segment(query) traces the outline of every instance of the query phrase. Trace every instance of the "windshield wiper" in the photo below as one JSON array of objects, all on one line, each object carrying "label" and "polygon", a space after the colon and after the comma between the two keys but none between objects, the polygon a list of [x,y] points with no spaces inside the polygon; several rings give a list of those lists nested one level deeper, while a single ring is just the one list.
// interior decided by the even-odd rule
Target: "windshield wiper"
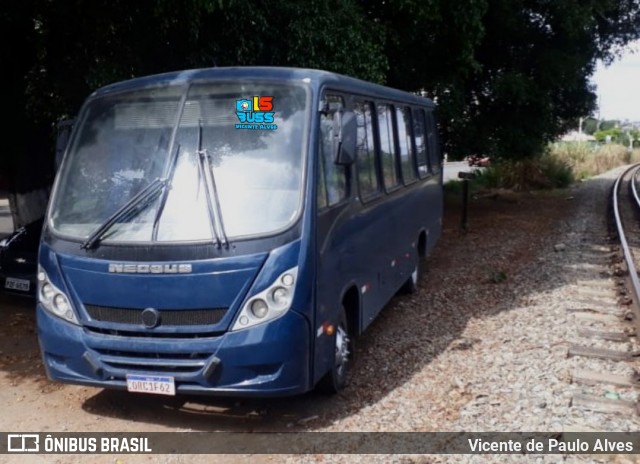
[{"label": "windshield wiper", "polygon": [[207,150],[202,148],[202,133],[203,129],[201,120],[199,121],[198,148],[199,173],[205,184],[207,201],[208,212],[210,217],[210,223],[212,234],[215,238],[216,243],[218,247],[222,246],[229,247],[229,243],[224,228],[221,209],[213,170],[211,166],[210,157]]},{"label": "windshield wiper", "polygon": [[[169,189],[165,189],[157,211],[154,219],[152,231],[152,240],[154,243],[157,239],[159,228],[159,222],[164,210],[168,196]],[[169,171],[166,175],[166,183],[171,185],[177,166],[178,158],[180,154],[181,145],[177,143],[176,149],[173,156],[170,160]]]},{"label": "windshield wiper", "polygon": [[137,194],[124,204],[93,232],[81,246],[84,249],[90,249],[94,247],[113,226],[119,221],[125,218],[131,218],[137,215],[148,206],[167,185],[167,180],[162,178],[156,178]]}]

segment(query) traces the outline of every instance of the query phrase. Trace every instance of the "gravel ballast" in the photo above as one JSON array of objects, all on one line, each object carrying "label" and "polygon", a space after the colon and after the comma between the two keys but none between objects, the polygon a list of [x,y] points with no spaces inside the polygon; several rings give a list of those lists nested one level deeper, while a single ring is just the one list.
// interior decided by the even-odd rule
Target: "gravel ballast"
[{"label": "gravel ballast", "polygon": [[[0,402],[4,407],[0,423],[3,430],[23,431],[118,432],[202,431],[415,432],[513,432],[640,431],[638,414],[601,412],[580,400],[586,397],[638,401],[637,390],[599,383],[588,385],[575,381],[576,372],[592,372],[634,376],[640,361],[622,362],[570,355],[575,347],[602,348],[626,353],[639,349],[635,338],[617,342],[582,336],[581,330],[621,331],[622,323],[605,316],[624,316],[630,307],[618,303],[625,296],[616,273],[616,250],[607,222],[609,191],[621,168],[566,190],[540,193],[495,192],[478,196],[470,202],[468,234],[460,231],[460,198],[447,198],[443,237],[430,256],[417,293],[394,298],[357,342],[357,359],[348,388],[333,398],[316,393],[286,399],[246,400],[193,397],[166,398],[52,383],[45,378],[39,355],[31,306],[10,302],[15,309],[0,312]],[[315,454],[311,455],[261,455],[45,456],[32,456],[30,462],[144,462],[225,463],[326,462],[436,463],[453,462],[636,462],[637,456],[578,455],[444,455],[440,456]],[[22,462],[12,456],[6,462]],[[0,298],[0,307],[10,301]]]},{"label": "gravel ballast", "polygon": [[[637,349],[634,337],[623,343],[587,338],[577,333],[578,328],[607,329],[612,327],[581,320],[582,315],[598,312],[622,315],[626,308],[619,305],[618,284],[612,272],[611,258],[615,243],[606,224],[609,191],[620,168],[564,191],[533,195],[504,192],[471,202],[469,235],[460,234],[457,214],[449,214],[442,241],[428,262],[429,271],[417,295],[393,301],[359,343],[358,364],[351,387],[345,393],[345,403],[356,412],[310,430],[336,431],[523,431],[557,432],[640,431],[638,415],[602,413],[575,403],[575,396],[587,395],[638,401],[638,391],[602,384],[591,386],[571,382],[573,373],[581,370],[632,376],[638,364],[567,355],[571,346],[576,345],[628,351]],[[561,455],[533,456],[376,456],[378,462],[510,462],[518,458],[528,462],[563,462]],[[591,456],[565,456],[567,462],[634,462],[635,456]],[[370,462],[374,456],[306,456],[304,461]]]}]

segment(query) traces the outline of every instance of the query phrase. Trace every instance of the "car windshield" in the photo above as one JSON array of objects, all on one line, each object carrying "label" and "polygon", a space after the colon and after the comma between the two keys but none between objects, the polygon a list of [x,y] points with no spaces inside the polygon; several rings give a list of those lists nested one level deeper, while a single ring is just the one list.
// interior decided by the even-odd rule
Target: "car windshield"
[{"label": "car windshield", "polygon": [[[189,87],[177,86],[138,90],[95,98],[88,104],[63,165],[52,200],[49,223],[56,233],[74,239],[85,239],[105,225],[118,210],[152,183],[164,178],[168,181],[166,190],[132,214],[125,215],[107,228],[100,241],[128,242],[216,240],[216,230],[222,230],[229,239],[271,234],[286,229],[299,215],[302,205],[305,134],[308,130],[308,94],[304,86],[251,83],[200,83]],[[215,189],[207,188],[207,180],[215,182]],[[212,215],[211,203],[217,206]]]}]

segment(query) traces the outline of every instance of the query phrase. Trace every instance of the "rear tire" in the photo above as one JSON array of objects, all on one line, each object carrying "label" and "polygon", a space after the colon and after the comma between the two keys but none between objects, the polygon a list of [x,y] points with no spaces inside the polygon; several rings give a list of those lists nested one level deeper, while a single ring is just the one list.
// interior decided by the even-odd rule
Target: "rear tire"
[{"label": "rear tire", "polygon": [[345,388],[348,383],[350,371],[354,360],[355,350],[355,342],[353,338],[350,334],[346,316],[346,310],[342,308],[340,316],[340,322],[336,327],[333,337],[334,353],[333,366],[322,379],[318,382],[318,390],[324,393],[331,394],[336,394]]}]

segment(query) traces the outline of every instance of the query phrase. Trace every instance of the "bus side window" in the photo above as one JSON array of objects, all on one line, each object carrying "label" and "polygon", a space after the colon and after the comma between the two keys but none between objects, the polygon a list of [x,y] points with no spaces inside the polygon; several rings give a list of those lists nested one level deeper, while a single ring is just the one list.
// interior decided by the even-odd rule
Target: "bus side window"
[{"label": "bus side window", "polygon": [[435,173],[440,171],[440,158],[438,146],[438,141],[436,132],[436,128],[434,116],[432,111],[428,111],[426,120],[427,124],[427,137],[429,156],[431,170]]},{"label": "bus side window", "polygon": [[380,157],[382,165],[383,181],[385,187],[387,191],[392,190],[399,185],[400,179],[396,164],[394,144],[393,117],[392,107],[387,104],[377,104],[377,114],[380,151]]},{"label": "bus side window", "polygon": [[354,110],[357,120],[357,135],[356,162],[359,188],[361,198],[365,199],[379,191],[379,184],[376,167],[374,145],[372,121],[371,106],[370,102],[359,102],[354,105]]},{"label": "bus side window", "polygon": [[334,134],[334,119],[336,112],[343,108],[344,104],[341,96],[328,95],[324,98],[327,105],[327,111],[321,114],[320,125],[318,171],[317,184],[317,201],[318,209],[329,207],[338,203],[345,199],[348,195],[346,170],[347,166],[335,164],[333,159],[332,146]]},{"label": "bus side window", "polygon": [[415,181],[416,177],[413,158],[414,158],[413,150],[411,140],[411,120],[409,108],[405,107],[396,109],[396,115],[398,134],[399,150],[402,173],[405,185]]},{"label": "bus side window", "polygon": [[426,144],[426,134],[424,110],[416,108],[413,109],[414,128],[414,137],[416,149],[418,172],[419,176],[422,178],[428,175],[430,170]]}]

